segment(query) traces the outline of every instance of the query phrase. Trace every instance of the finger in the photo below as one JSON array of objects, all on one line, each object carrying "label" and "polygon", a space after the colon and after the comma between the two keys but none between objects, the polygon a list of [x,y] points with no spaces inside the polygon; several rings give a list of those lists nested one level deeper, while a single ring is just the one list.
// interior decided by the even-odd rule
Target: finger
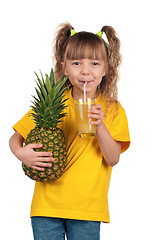
[{"label": "finger", "polygon": [[44,171],[44,168],[39,167],[35,166],[31,167],[35,170],[40,171]]},{"label": "finger", "polygon": [[[92,109],[88,109],[88,112],[93,113],[94,112],[98,112],[103,113],[103,111],[101,107],[95,107],[95,105]],[[100,106],[100,105],[99,104],[99,106]]]},{"label": "finger", "polygon": [[54,158],[42,157],[38,157],[37,160],[37,162],[46,162],[44,163],[49,162],[53,162],[54,160]]},{"label": "finger", "polygon": [[101,115],[105,115],[103,113],[103,111],[97,109],[93,109],[87,112],[89,113]]},{"label": "finger", "polygon": [[36,143],[38,144],[28,144],[28,146],[32,149],[40,148],[44,145],[40,144]]},{"label": "finger", "polygon": [[101,120],[96,120],[98,121],[91,121],[91,124],[94,125],[99,125],[101,122]]},{"label": "finger", "polygon": [[51,163],[37,162],[36,165],[38,167],[43,167],[41,168],[47,167],[51,167],[53,165]]},{"label": "finger", "polygon": [[37,156],[42,156],[40,157],[45,156],[47,157],[48,155],[48,157],[53,155],[52,154],[51,152],[36,152]]},{"label": "finger", "polygon": [[92,119],[102,120],[103,118],[103,116],[102,115],[92,114],[88,114],[88,117]]},{"label": "finger", "polygon": [[91,108],[94,109],[102,109],[101,105],[99,104],[97,105],[95,105]]}]

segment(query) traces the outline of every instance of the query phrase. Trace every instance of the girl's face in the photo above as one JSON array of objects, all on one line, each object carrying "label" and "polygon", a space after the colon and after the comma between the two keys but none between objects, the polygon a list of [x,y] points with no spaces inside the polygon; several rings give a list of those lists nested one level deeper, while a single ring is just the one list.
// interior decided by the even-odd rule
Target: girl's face
[{"label": "girl's face", "polygon": [[94,98],[98,96],[98,91],[97,86],[101,83],[102,79],[102,77],[106,75],[107,69],[107,65],[106,61],[102,60],[89,59],[85,58],[84,59],[76,60],[66,60],[65,64],[61,63],[65,66],[63,68],[65,76],[69,76],[69,79],[74,88],[73,89],[73,98],[76,99],[81,98],[83,97],[84,85],[87,81],[86,88],[87,97]]}]

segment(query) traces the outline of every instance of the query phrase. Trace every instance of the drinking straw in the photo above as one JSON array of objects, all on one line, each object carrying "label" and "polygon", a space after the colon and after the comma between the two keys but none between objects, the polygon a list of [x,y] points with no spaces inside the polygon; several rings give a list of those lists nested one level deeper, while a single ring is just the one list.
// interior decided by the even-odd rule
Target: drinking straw
[{"label": "drinking straw", "polygon": [[84,103],[86,106],[86,86],[87,82],[85,82],[84,85]]}]

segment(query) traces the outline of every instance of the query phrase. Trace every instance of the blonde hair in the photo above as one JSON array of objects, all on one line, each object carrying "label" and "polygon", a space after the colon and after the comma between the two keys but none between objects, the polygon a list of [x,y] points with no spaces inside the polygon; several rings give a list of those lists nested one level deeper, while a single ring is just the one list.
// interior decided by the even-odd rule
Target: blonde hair
[{"label": "blonde hair", "polygon": [[[55,39],[54,47],[55,67],[55,78],[58,79],[63,73],[61,62],[65,62],[65,60],[69,59],[73,60],[74,59],[80,59],[85,58],[96,59],[100,58],[106,60],[107,64],[108,64],[107,68],[107,73],[102,79],[100,86],[100,90],[104,97],[110,102],[117,102],[117,84],[119,76],[119,67],[121,62],[120,47],[120,41],[115,31],[112,27],[108,26],[103,26],[101,31],[105,33],[108,40],[108,44],[104,39],[93,33],[87,32],[79,32],[72,36],[71,35],[71,29],[75,29],[68,23],[63,24],[59,25],[59,29],[57,32]],[[70,82],[68,78],[66,85],[70,85]],[[88,48],[89,46],[89,51],[84,51]],[[87,52],[87,56],[85,56],[86,52]]]}]

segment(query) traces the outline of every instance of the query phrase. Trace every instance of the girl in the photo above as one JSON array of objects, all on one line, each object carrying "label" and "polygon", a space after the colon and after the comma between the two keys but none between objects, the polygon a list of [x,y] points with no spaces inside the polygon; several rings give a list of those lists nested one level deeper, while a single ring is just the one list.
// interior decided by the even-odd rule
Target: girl
[{"label": "girl", "polygon": [[[126,115],[124,110],[117,99],[117,90],[118,70],[121,60],[120,51],[120,42],[113,28],[105,25],[98,34],[99,35],[87,32],[78,32],[77,34],[70,24],[67,23],[60,26],[55,39],[55,43],[54,54],[56,63],[55,68],[55,75],[57,79],[63,74],[69,76],[69,80],[65,83],[70,85],[70,89],[66,91],[65,97],[69,99],[67,103],[70,106],[65,110],[67,115],[59,126],[64,132],[67,144],[68,154],[68,164],[64,173],[59,179],[49,183],[44,183],[36,182],[31,209],[31,217],[34,236],[35,239],[65,239],[65,233],[68,240],[79,240],[83,239],[88,240],[98,240],[100,237],[100,222],[110,222],[109,216],[108,201],[107,197],[112,168],[119,161],[120,153],[125,151],[129,146],[130,142],[128,126]],[[33,120],[27,114],[14,126],[15,132],[10,140],[10,147],[13,153],[26,165],[42,171],[44,167],[49,167],[52,160],[51,153],[36,153],[33,148],[40,148],[41,144],[31,144],[23,147],[23,142],[27,135],[34,126]],[[88,138],[79,138],[77,131],[77,127],[74,104],[75,100],[83,97],[83,86],[87,81],[86,90],[87,97],[96,98],[97,105],[92,108],[88,113],[88,117],[96,120],[91,123],[96,125],[96,137]],[[108,40],[108,44],[101,38],[104,31]]]}]

